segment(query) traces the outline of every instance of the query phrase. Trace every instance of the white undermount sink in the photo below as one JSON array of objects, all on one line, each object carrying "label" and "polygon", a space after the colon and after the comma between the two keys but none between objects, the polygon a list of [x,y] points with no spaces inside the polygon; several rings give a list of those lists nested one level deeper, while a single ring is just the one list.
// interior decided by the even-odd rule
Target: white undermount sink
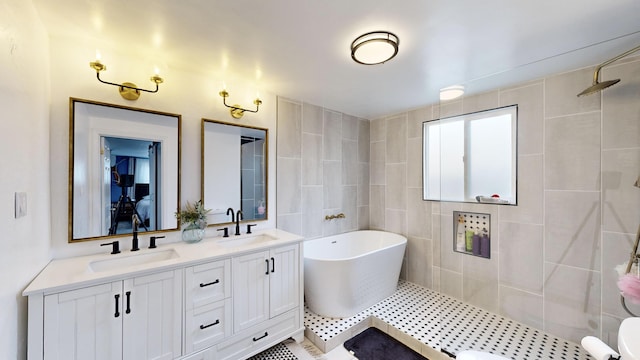
[{"label": "white undermount sink", "polygon": [[132,266],[142,265],[176,258],[179,257],[178,253],[173,249],[166,250],[149,252],[144,252],[142,249],[140,252],[128,255],[122,254],[118,255],[114,255],[114,257],[100,260],[96,260],[89,263],[89,268],[94,272],[98,272],[107,271],[125,268]]},{"label": "white undermount sink", "polygon": [[242,237],[240,238],[233,238],[233,235],[229,238],[224,238],[218,241],[219,245],[227,247],[234,247],[239,246],[256,244],[264,242],[276,240],[277,238],[273,236],[266,234],[258,234],[260,235]]}]

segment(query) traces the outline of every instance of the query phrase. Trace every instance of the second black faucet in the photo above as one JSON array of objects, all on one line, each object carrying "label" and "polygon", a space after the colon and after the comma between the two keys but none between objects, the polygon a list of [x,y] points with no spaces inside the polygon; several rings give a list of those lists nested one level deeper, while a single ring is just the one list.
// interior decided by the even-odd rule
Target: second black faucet
[{"label": "second black faucet", "polygon": [[243,214],[241,210],[238,210],[236,214],[236,222],[235,220],[236,225],[235,230],[235,235],[241,235],[239,223],[243,216]]}]

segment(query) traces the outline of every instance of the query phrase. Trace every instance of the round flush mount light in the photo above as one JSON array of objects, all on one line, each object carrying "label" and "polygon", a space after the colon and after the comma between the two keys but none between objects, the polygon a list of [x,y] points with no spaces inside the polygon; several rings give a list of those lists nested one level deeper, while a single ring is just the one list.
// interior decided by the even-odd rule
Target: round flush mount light
[{"label": "round flush mount light", "polygon": [[455,85],[453,86],[445,87],[440,90],[440,100],[443,101],[452,100],[457,98],[463,95],[464,93],[464,86],[460,85]]},{"label": "round flush mount light", "polygon": [[395,57],[398,52],[399,38],[393,33],[385,31],[375,31],[361,35],[352,42],[351,47],[351,58],[358,63],[366,65],[373,65],[385,63]]}]

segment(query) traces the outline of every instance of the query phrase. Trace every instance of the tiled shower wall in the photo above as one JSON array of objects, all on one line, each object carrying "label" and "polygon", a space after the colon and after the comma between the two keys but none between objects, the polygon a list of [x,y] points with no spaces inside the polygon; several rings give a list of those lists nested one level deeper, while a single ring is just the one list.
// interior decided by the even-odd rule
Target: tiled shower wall
[{"label": "tiled shower wall", "polygon": [[[326,109],[310,104],[279,98],[277,113],[277,226],[281,229],[303,235],[306,239],[310,239],[369,227],[369,121]],[[325,220],[326,215],[336,215],[343,212],[345,218],[330,220]]]},{"label": "tiled shower wall", "polygon": [[[593,68],[581,69],[522,84],[371,121],[370,188],[370,227],[404,234],[410,239],[402,273],[407,280],[435,289],[483,308],[576,342],[586,335],[596,335],[615,347],[619,322],[627,316],[620,305],[615,266],[627,261],[640,221],[640,190],[632,185],[640,174],[640,57],[607,66],[600,75],[604,79],[623,79],[620,83],[598,95],[579,98],[575,95],[591,84]],[[422,201],[422,150],[421,125],[422,121],[504,106],[518,103],[518,206],[505,206]],[[453,252],[453,214],[456,210],[491,214],[492,242],[491,260]],[[629,306],[640,315],[640,306]]]}]

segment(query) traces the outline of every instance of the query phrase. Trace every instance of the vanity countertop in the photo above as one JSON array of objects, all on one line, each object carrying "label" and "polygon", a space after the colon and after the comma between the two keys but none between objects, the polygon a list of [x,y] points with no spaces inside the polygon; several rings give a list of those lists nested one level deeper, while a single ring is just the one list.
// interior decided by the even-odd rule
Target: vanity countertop
[{"label": "vanity countertop", "polygon": [[89,286],[95,284],[120,280],[134,276],[144,275],[161,270],[169,270],[206,262],[243,253],[258,251],[294,243],[304,240],[301,236],[277,229],[266,229],[238,236],[206,238],[199,242],[191,244],[182,242],[172,243],[161,245],[154,249],[142,248],[136,252],[125,250],[118,254],[111,254],[106,250],[100,254],[52,260],[36,277],[23,292],[24,297],[39,293],[46,294],[69,290],[84,285]]}]

